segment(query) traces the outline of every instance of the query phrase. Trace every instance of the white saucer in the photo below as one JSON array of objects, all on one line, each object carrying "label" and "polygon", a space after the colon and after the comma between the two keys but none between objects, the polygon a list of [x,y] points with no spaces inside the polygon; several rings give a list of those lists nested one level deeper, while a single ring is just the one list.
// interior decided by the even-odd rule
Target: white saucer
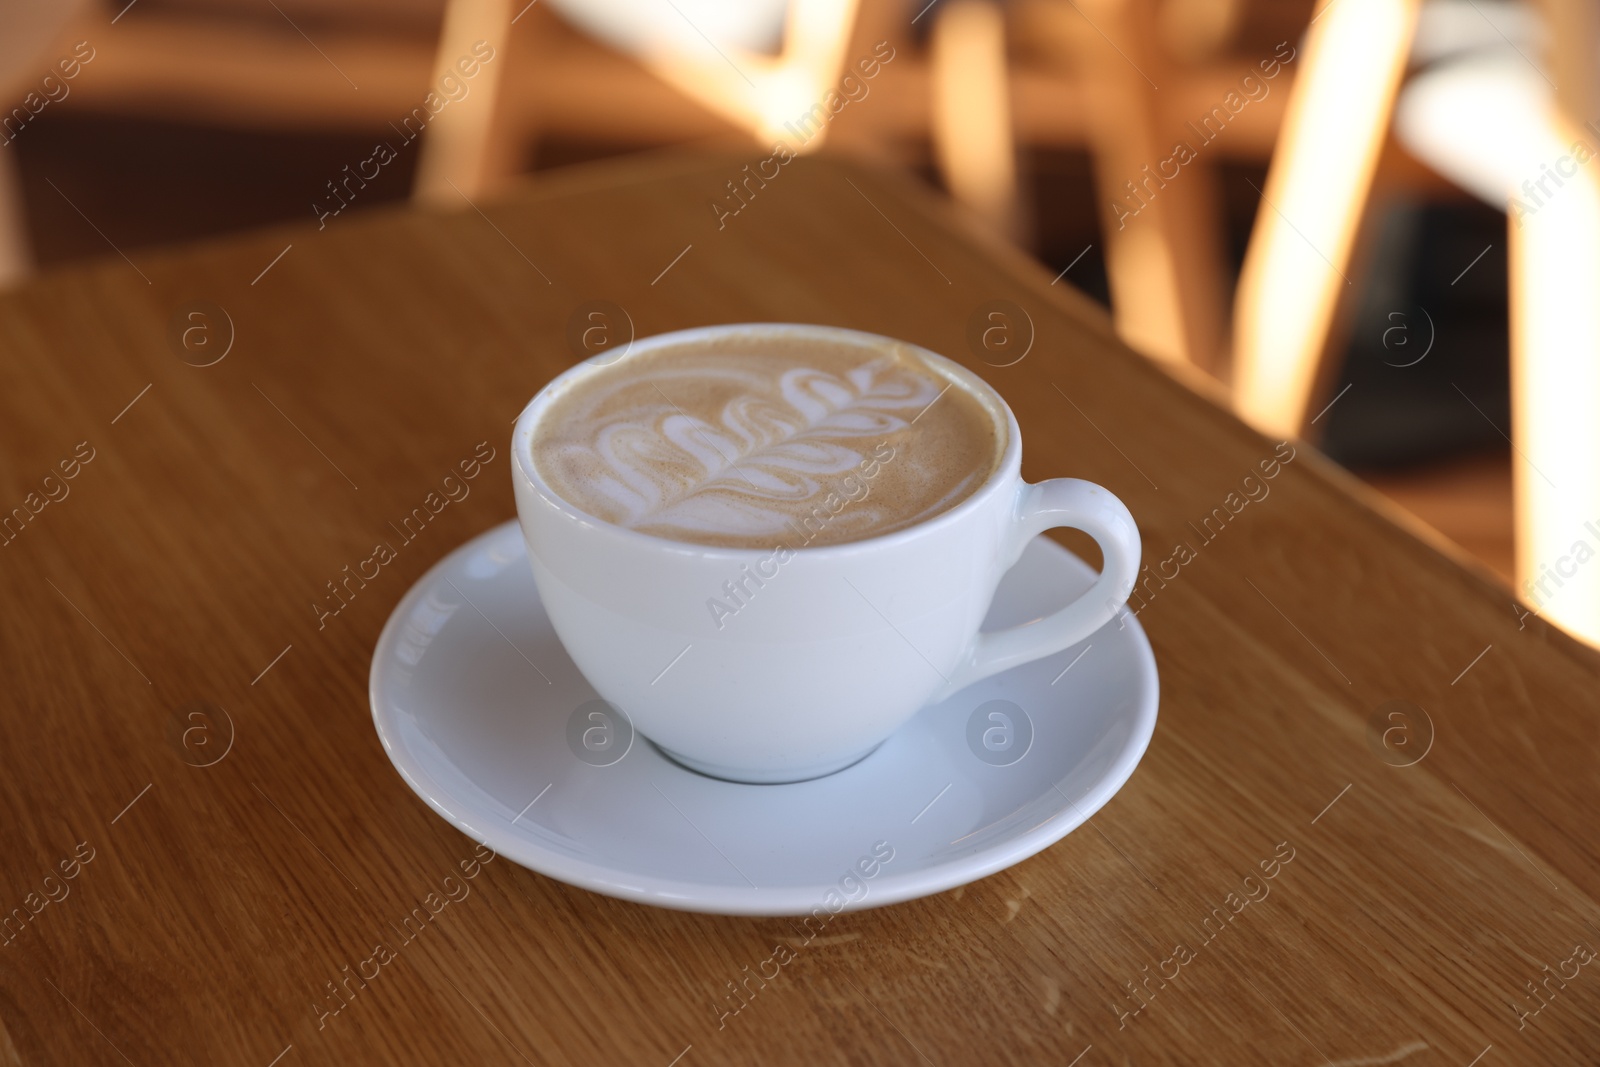
[{"label": "white saucer", "polygon": [[[389,617],[374,654],[370,686],[375,725],[387,753],[410,787],[451,824],[521,865],[596,892],[663,907],[728,914],[795,915],[879,906],[928,895],[979,879],[1031,856],[1079,826],[1122,787],[1147,747],[1156,720],[1158,685],[1153,653],[1138,623],[1126,612],[1078,647],[985,680],[922,712],[863,761],[822,779],[786,785],[746,785],[707,778],[671,762],[617,716],[593,718],[607,710],[561,647],[541,607],[516,522],[506,522],[457,549],[420,579]],[[1094,572],[1072,554],[1040,537],[1001,584],[985,626],[1006,626],[1044,615],[1088,587]]]}]

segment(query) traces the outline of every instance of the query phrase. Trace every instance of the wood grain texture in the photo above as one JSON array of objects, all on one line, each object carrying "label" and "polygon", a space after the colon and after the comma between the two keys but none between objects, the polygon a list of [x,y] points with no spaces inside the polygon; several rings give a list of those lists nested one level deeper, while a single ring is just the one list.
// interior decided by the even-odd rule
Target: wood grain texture
[{"label": "wood grain texture", "polygon": [[[1574,1064],[1600,1060],[1600,966],[1547,980],[1579,944],[1600,950],[1595,698],[1600,660],[1533,617],[1519,618],[1504,590],[1393,525],[1307,446],[1208,543],[1197,529],[1275,446],[1116,341],[1103,313],[1034,265],[965,233],[905,180],[821,161],[794,161],[720,232],[709,204],[748,159],[669,156],[563,173],[475,211],[379,211],[126,262],[116,255],[0,297],[0,507],[21,506],[83,441],[94,455],[1,549],[0,908],[27,918],[0,936],[0,1062],[29,1064],[510,1063],[705,1063]],[[640,334],[730,320],[816,321],[899,335],[980,370],[1013,405],[1024,433],[1026,476],[1082,475],[1122,495],[1140,522],[1152,568],[1185,542],[1194,554],[1141,608],[1162,674],[1161,718],[1150,750],[1127,787],[1087,826],[1015,869],[923,901],[841,917],[736,1016],[717,1018],[727,986],[796,935],[786,921],[681,914],[605,899],[496,860],[335,1017],[313,1007],[476,847],[413,797],[387,761],[371,726],[366,675],[379,627],[407,587],[449,549],[514,513],[505,445],[511,419],[542,383],[575,360],[563,338],[574,308],[597,298],[628,308]],[[322,629],[310,604],[484,440],[498,451],[483,475]],[[969,316],[992,298],[1026,307],[1038,338],[1015,367],[985,367],[963,340]],[[237,336],[225,360],[201,369],[177,359],[166,337],[175,310],[197,298],[225,307]],[[1366,732],[1375,709],[1396,698],[1425,707],[1434,737],[1424,759],[1403,769],[1381,761]],[[1204,919],[1278,853],[1293,854],[1210,942]],[[193,701],[219,704],[233,724],[230,750],[222,721],[184,718]]]}]

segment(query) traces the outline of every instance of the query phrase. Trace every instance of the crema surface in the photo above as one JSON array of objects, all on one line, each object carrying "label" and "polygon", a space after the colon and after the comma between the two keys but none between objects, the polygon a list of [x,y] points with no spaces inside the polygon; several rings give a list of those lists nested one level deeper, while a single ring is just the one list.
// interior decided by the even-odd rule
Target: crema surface
[{"label": "crema surface", "polygon": [[863,539],[914,525],[959,504],[987,480],[1004,452],[1003,425],[975,395],[934,371],[907,345],[732,334],[675,345],[624,358],[568,387],[548,405],[534,428],[533,459],[540,475],[557,494],[583,511],[612,524],[679,541],[731,547],[804,547]]}]

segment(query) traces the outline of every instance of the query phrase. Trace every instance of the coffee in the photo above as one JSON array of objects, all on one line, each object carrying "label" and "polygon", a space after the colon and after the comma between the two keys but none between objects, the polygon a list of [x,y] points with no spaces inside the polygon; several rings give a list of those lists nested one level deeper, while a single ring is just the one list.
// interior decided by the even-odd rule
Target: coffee
[{"label": "coffee", "polygon": [[629,356],[574,381],[552,400],[535,427],[531,450],[537,471],[556,494],[580,509],[611,524],[674,540],[727,547],[794,548],[856,541],[912,526],[956,506],[990,478],[1006,448],[1004,424],[975,393],[935,370],[909,346],[886,340],[831,339],[754,331],[673,344]]}]

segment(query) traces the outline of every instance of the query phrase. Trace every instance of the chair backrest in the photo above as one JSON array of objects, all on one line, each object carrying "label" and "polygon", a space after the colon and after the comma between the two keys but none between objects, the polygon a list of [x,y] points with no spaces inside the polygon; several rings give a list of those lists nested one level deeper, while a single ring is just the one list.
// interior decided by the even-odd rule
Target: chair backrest
[{"label": "chair backrest", "polygon": [[[549,0],[560,13],[614,46],[631,53],[658,76],[704,106],[764,139],[791,141],[783,124],[818,104],[839,77],[859,0],[742,0],[737,5],[720,0]],[[805,146],[814,148],[820,136]]]}]

